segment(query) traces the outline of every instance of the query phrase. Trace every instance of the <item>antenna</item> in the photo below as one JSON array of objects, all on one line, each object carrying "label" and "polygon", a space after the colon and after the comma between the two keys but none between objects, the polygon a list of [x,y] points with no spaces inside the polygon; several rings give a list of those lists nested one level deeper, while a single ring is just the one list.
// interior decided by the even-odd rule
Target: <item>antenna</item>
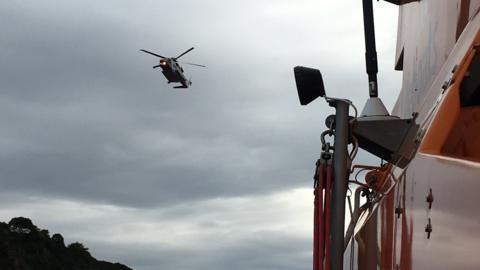
[{"label": "antenna", "polygon": [[374,18],[372,0],[363,0],[363,11],[364,27],[365,43],[366,51],[365,55],[366,65],[366,71],[368,75],[369,85],[369,93],[370,97],[378,97],[378,85],[377,78],[378,68],[376,46],[375,37]]},{"label": "antenna", "polygon": [[360,116],[362,117],[383,116],[389,116],[388,112],[380,98],[378,98],[378,84],[377,80],[378,66],[375,40],[374,17],[372,0],[363,0],[363,13],[364,25],[365,43],[366,51],[365,55],[366,65],[366,71],[368,75],[369,87],[369,97],[364,107]]}]

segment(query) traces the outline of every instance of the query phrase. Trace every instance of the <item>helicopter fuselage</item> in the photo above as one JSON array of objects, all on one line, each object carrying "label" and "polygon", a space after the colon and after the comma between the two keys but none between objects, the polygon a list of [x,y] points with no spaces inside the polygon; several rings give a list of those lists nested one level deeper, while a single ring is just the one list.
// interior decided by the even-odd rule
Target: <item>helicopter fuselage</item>
[{"label": "helicopter fuselage", "polygon": [[[159,64],[153,67],[154,69],[160,67],[162,68],[162,72],[168,81],[168,83],[180,83],[180,86],[174,86],[174,88],[187,88],[193,83],[185,77],[183,69],[176,60],[195,48],[192,47],[178,56],[169,58],[143,49],[139,50],[146,53],[160,58]],[[191,63],[183,63],[185,64],[203,67],[206,66],[202,65]]]},{"label": "helicopter fuselage", "polygon": [[191,86],[191,82],[185,77],[183,69],[175,60],[168,58],[164,59],[161,59],[159,64],[162,69],[162,72],[168,81],[168,83],[177,83],[177,82],[182,84],[182,86],[177,86],[181,88],[187,88],[190,84]]}]

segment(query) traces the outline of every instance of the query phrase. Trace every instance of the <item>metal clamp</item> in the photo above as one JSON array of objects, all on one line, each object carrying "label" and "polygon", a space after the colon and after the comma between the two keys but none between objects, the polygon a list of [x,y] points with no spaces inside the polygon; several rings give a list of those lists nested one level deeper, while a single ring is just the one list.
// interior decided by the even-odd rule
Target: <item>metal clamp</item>
[{"label": "metal clamp", "polygon": [[335,148],[329,144],[331,143],[326,142],[325,137],[326,135],[333,136],[334,136],[334,131],[332,129],[328,129],[323,132],[322,133],[320,137],[322,145],[322,150],[326,152],[329,152]]}]

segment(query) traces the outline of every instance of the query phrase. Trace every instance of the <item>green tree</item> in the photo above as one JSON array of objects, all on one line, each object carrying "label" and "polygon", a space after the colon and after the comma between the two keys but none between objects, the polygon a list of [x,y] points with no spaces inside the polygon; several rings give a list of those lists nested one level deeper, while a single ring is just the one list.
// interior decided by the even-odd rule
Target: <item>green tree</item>
[{"label": "green tree", "polygon": [[29,229],[32,231],[37,231],[38,229],[32,222],[30,219],[23,217],[14,217],[16,218],[12,218],[9,223],[8,223],[10,227],[12,227],[24,229]]},{"label": "green tree", "polygon": [[78,242],[75,242],[68,245],[68,249],[69,249],[75,253],[81,255],[90,255],[89,251],[88,253],[88,248],[86,248],[83,244]]},{"label": "green tree", "polygon": [[49,239],[50,239],[49,231],[45,229],[41,229],[40,231],[40,235],[44,238],[48,240]]},{"label": "green tree", "polygon": [[65,246],[64,241],[64,239],[62,235],[57,233],[53,235],[52,236],[52,241],[53,241],[57,244],[62,245],[60,246]]}]

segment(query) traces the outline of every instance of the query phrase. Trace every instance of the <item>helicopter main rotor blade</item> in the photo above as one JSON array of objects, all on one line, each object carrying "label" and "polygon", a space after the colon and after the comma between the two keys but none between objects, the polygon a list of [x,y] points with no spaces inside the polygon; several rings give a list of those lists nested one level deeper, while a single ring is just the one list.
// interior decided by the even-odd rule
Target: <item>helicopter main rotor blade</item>
[{"label": "helicopter main rotor blade", "polygon": [[147,53],[160,58],[167,58],[165,57],[152,52],[142,49],[140,51]]},{"label": "helicopter main rotor blade", "polygon": [[207,66],[193,63],[186,62],[182,62],[180,63],[185,64],[192,65],[201,67],[205,67]]},{"label": "helicopter main rotor blade", "polygon": [[186,54],[195,48],[193,47],[189,49],[178,56],[173,59],[177,59]]}]

